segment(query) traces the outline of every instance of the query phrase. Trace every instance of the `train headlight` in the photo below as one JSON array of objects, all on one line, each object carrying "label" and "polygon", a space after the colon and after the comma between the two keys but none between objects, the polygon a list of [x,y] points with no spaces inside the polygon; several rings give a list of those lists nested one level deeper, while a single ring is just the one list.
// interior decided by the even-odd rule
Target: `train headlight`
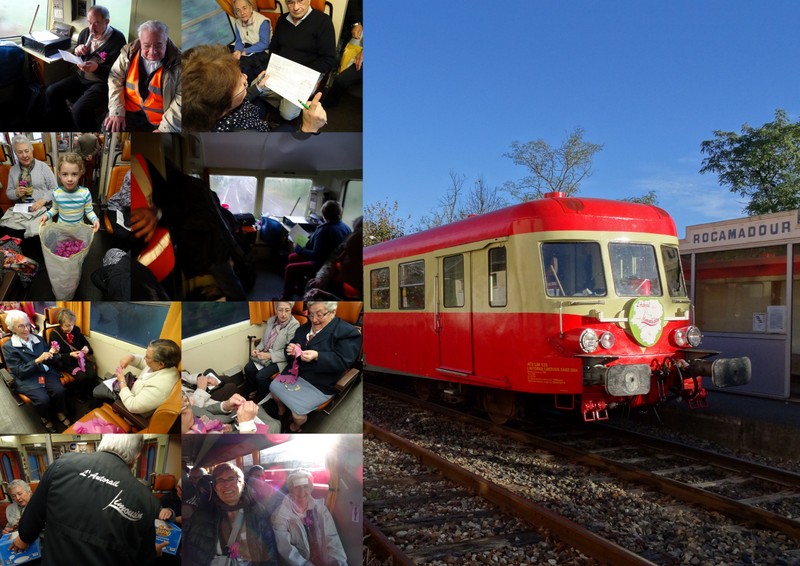
[{"label": "train headlight", "polygon": [[590,329],[585,329],[581,334],[579,340],[580,346],[583,351],[587,353],[591,353],[595,351],[598,347],[599,341],[597,334],[594,330]]},{"label": "train headlight", "polygon": [[702,337],[701,331],[698,327],[694,326],[688,326],[686,333],[686,338],[688,342],[692,347],[696,347],[700,345]]},{"label": "train headlight", "polygon": [[614,346],[615,342],[615,338],[612,333],[608,332],[604,332],[600,338],[600,346],[605,349],[610,349]]},{"label": "train headlight", "polygon": [[681,347],[686,347],[688,343],[686,334],[687,334],[685,329],[679,329],[674,332],[674,341],[676,346]]}]

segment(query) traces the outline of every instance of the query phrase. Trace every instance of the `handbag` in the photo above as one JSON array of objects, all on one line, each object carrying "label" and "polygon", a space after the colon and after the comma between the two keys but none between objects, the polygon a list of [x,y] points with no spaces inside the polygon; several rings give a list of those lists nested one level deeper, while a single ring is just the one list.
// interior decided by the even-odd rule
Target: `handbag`
[{"label": "handbag", "polygon": [[[125,375],[126,382],[129,389],[132,389],[136,381],[136,377],[130,372],[127,372]],[[113,392],[118,395],[120,392],[121,387],[118,380],[113,382]]]}]

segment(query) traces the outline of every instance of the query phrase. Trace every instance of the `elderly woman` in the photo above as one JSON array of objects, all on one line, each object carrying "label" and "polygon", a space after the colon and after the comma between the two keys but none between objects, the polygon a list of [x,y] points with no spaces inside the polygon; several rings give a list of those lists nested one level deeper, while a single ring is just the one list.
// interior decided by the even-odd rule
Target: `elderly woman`
[{"label": "elderly woman", "polygon": [[270,391],[277,405],[278,419],[282,418],[288,408],[291,412],[292,421],[288,428],[289,432],[301,432],[301,426],[307,421],[307,415],[335,394],[335,384],[344,372],[354,365],[361,350],[361,334],[355,327],[335,316],[337,302],[308,302],[308,322],[298,328],[291,343],[287,346],[286,354],[294,360],[270,385]]},{"label": "elderly woman", "polygon": [[283,564],[289,566],[302,566],[306,564],[346,566],[347,559],[333,519],[323,501],[312,498],[313,476],[309,471],[299,470],[289,474],[286,483],[289,492],[280,506],[272,515],[272,522],[279,554]]},{"label": "elderly woman", "polygon": [[274,536],[266,508],[251,497],[245,487],[244,475],[241,469],[229,463],[223,463],[216,466],[212,473],[213,487],[213,497],[210,505],[198,507],[185,524],[182,564],[190,566],[206,566],[228,557],[226,564],[257,566],[278,565]]},{"label": "elderly woman", "polygon": [[31,332],[31,322],[27,315],[21,311],[7,311],[6,324],[12,334],[11,339],[2,346],[4,360],[9,371],[15,380],[17,392],[25,395],[31,400],[48,432],[56,432],[50,419],[53,414],[64,427],[69,427],[70,423],[66,416],[65,390],[60,380],[60,375],[56,368],[58,361],[55,350],[49,348],[41,338]]},{"label": "elderly woman", "polygon": [[[175,384],[180,379],[177,367],[181,359],[180,347],[170,339],[156,339],[148,344],[145,355],[128,355],[120,359],[116,374],[120,400],[127,410],[147,418],[151,416],[155,409],[165,402]],[[114,400],[114,394],[104,382],[94,388],[93,395],[98,399]],[[123,370],[130,365],[141,370],[132,387],[128,384]]]},{"label": "elderly woman", "polygon": [[0,220],[0,226],[7,229],[13,235],[28,238],[38,235],[39,220],[38,216],[46,212],[45,205],[52,201],[54,190],[57,186],[56,178],[52,170],[43,162],[34,159],[32,142],[23,134],[13,136],[12,141],[13,150],[17,158],[17,163],[10,168],[6,193],[10,200],[21,203],[30,202],[30,212],[16,212],[10,207]]},{"label": "elderly woman", "polygon": [[242,394],[246,398],[252,398],[255,394],[257,400],[263,399],[269,392],[269,385],[273,376],[285,369],[287,362],[285,353],[286,347],[300,325],[298,321],[291,314],[292,302],[277,301],[273,303],[276,314],[268,319],[263,337],[260,343],[251,353],[250,361],[246,365],[244,369],[246,379]]},{"label": "elderly woman", "polygon": [[234,0],[232,7],[236,15],[235,26],[235,41],[233,55],[235,59],[239,61],[242,71],[247,75],[249,83],[266,67],[268,60],[267,50],[269,46],[271,31],[270,20],[257,11],[254,0]]},{"label": "elderly woman", "polygon": [[[184,130],[230,132],[249,130],[263,132],[269,131],[268,124],[263,120],[264,108],[258,107],[251,102],[266,90],[265,84],[268,78],[266,74],[259,75],[248,88],[248,77],[241,72],[236,60],[232,58],[225,47],[220,45],[200,45],[186,52],[182,63],[184,80],[182,118]],[[316,133],[327,123],[327,116],[319,101],[322,93],[318,93],[303,111],[301,132]]]},{"label": "elderly woman", "polygon": [[7,524],[2,531],[2,535],[17,530],[20,519],[32,495],[32,491],[28,483],[19,479],[15,479],[8,483],[8,492],[12,502],[6,509],[6,516]]},{"label": "elderly woman", "polygon": [[56,350],[62,371],[67,371],[75,377],[78,396],[90,398],[92,389],[96,386],[97,374],[93,363],[85,357],[92,354],[92,349],[87,340],[81,332],[80,328],[75,325],[76,315],[70,310],[62,307],[57,316],[58,327],[53,329],[50,335],[51,341],[58,345]]}]

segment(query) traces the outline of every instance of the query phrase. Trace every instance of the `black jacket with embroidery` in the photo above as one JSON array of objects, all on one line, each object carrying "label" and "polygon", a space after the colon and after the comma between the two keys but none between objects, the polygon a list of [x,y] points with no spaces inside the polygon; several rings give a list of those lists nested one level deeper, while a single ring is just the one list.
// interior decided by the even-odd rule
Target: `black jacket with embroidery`
[{"label": "black jacket with embroidery", "polygon": [[85,566],[139,566],[149,564],[155,560],[155,520],[160,509],[159,502],[141,482],[132,475],[130,469],[120,457],[110,452],[99,452],[91,454],[66,454],[49,466],[33,494],[19,525],[19,535],[23,541],[31,543],[45,527],[47,532],[42,553],[42,566],[71,564]]}]

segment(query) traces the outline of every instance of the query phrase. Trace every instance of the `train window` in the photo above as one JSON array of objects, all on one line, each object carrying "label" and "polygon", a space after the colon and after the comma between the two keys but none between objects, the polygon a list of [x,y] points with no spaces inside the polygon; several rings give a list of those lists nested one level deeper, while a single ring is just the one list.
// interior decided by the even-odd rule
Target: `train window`
[{"label": "train window", "polygon": [[681,270],[681,259],[679,253],[678,248],[674,246],[662,246],[661,249],[666,278],[667,286],[670,296],[675,297],[686,297],[687,294]]},{"label": "train window", "polygon": [[390,305],[389,270],[388,266],[383,268],[375,269],[370,271],[371,308],[376,309],[388,309]]},{"label": "train window", "polygon": [[234,35],[229,18],[215,0],[183,0],[181,4],[182,10],[181,40],[184,51],[192,47],[203,44],[228,44],[234,39]]},{"label": "train window", "polygon": [[489,305],[495,307],[502,307],[507,305],[507,281],[506,248],[500,247],[490,249],[488,254],[489,266]]},{"label": "train window", "polygon": [[255,201],[257,182],[256,178],[251,176],[215,175],[209,175],[209,181],[211,190],[217,194],[222,204],[227,205],[230,211],[235,214],[242,213],[252,213],[255,208]]},{"label": "train window", "polygon": [[343,213],[342,220],[351,227],[354,221],[357,217],[362,216],[363,208],[363,181],[359,180],[350,180],[346,182],[344,194],[342,198]]},{"label": "train window", "polygon": [[423,309],[425,306],[425,277],[424,260],[419,260],[399,265],[399,283],[400,299],[399,304],[401,309]]},{"label": "train window", "polygon": [[542,244],[542,256],[546,294],[550,296],[606,296],[607,289],[602,264],[600,244],[594,242],[560,242]]},{"label": "train window", "polygon": [[238,323],[249,320],[250,316],[248,302],[184,302],[182,308],[182,338],[184,339]]},{"label": "train window", "polygon": [[116,302],[96,302],[91,304],[90,315],[90,327],[92,332],[97,332],[145,348],[149,342],[160,337],[169,309],[168,303],[151,304]]},{"label": "train window", "polygon": [[284,216],[296,215],[301,216],[305,215],[309,202],[313,180],[305,178],[292,178],[266,177],[264,181],[264,185],[261,215]]},{"label": "train window", "polygon": [[20,5],[12,8],[13,2],[0,2],[0,13],[3,15],[0,18],[0,38],[13,38],[20,35],[26,34],[31,30],[45,30],[47,19],[47,9],[40,9],[34,2],[28,3],[24,6]]},{"label": "train window", "polygon": [[457,255],[443,258],[444,284],[444,307],[464,307],[464,286],[465,282],[464,273],[464,260],[463,255]]},{"label": "train window", "polygon": [[645,296],[662,296],[662,292],[654,247],[648,244],[610,243],[609,247],[614,284],[617,295],[630,297]]}]

